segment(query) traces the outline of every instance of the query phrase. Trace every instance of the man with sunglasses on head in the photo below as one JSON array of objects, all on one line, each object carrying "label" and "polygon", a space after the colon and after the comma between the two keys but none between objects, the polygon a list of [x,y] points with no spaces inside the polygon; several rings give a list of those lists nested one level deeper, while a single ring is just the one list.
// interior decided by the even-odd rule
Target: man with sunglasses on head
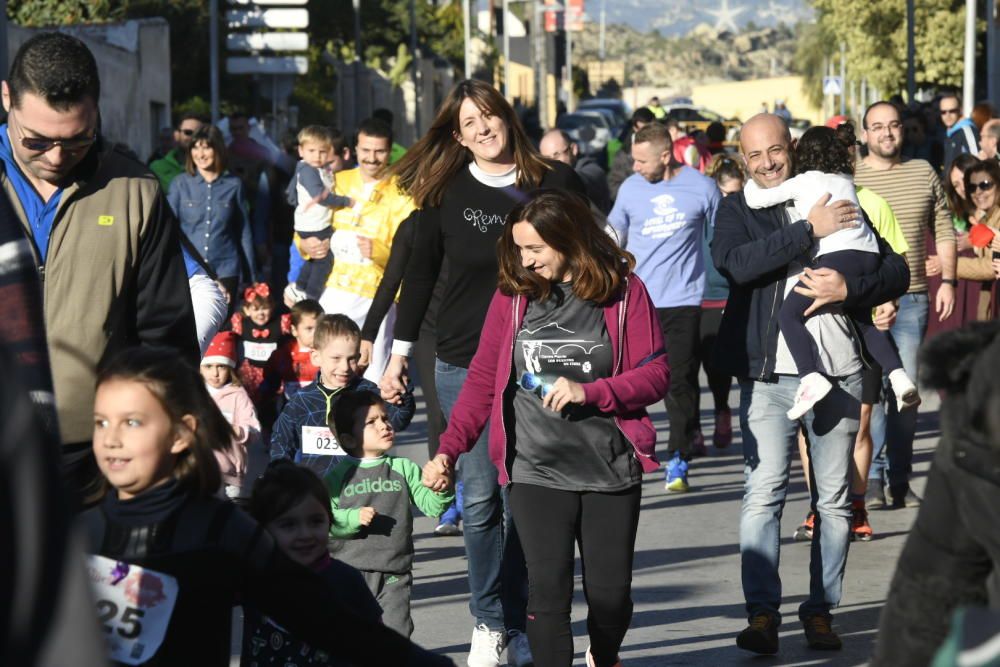
[{"label": "man with sunglasses on head", "polygon": [[944,141],[944,158],[943,165],[945,170],[949,169],[955,158],[964,153],[975,155],[979,152],[979,144],[980,136],[978,128],[971,119],[963,116],[961,97],[956,93],[947,93],[939,99],[940,120],[946,129],[946,137]]},{"label": "man with sunglasses on head", "polygon": [[100,83],[95,58],[81,40],[62,33],[40,33],[27,40],[15,54],[7,80],[2,83],[2,101],[8,120],[0,128],[0,184],[13,205],[15,218],[1,221],[20,226],[31,246],[22,256],[4,258],[7,263],[18,261],[37,267],[43,290],[39,307],[43,308],[62,443],[64,473],[69,491],[83,500],[102,479],[91,450],[96,369],[123,348],[141,344],[167,346],[195,364],[199,357],[195,323],[179,229],[156,178],[143,165],[100,136]]},{"label": "man with sunglasses on head", "polygon": [[[898,107],[882,100],[868,107],[862,119],[862,138],[868,146],[868,155],[856,164],[855,185],[867,187],[887,201],[898,221],[909,248],[907,255],[910,271],[910,283],[907,293],[899,300],[896,320],[890,330],[907,374],[914,379],[918,377],[917,354],[926,330],[928,317],[937,317],[941,322],[951,316],[955,300],[957,255],[954,229],[945,192],[936,171],[927,161],[902,157],[903,125]],[[882,509],[888,504],[895,508],[919,506],[920,501],[909,486],[912,463],[917,410],[898,412],[887,390],[883,395],[886,407],[875,405],[872,413],[871,432],[874,445],[873,460],[869,475],[866,505],[868,509]],[[935,237],[942,283],[935,294],[929,294],[926,268],[927,248],[924,232],[931,229]],[[942,109],[957,105],[956,99],[942,99]],[[883,475],[888,477],[889,497],[885,495]]]},{"label": "man with sunglasses on head", "polygon": [[193,136],[203,125],[208,124],[208,120],[199,114],[189,112],[182,115],[173,132],[174,148],[166,154],[163,158],[153,161],[149,166],[160,182],[163,192],[169,192],[170,184],[176,176],[184,172],[187,155]]}]

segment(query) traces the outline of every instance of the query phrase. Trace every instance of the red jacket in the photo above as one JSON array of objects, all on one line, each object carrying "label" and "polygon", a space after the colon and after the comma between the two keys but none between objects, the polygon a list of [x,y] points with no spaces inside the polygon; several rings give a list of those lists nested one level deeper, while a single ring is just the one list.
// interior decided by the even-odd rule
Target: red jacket
[{"label": "red jacket", "polygon": [[[627,278],[623,299],[621,295],[603,309],[613,352],[614,366],[613,376],[584,384],[585,403],[615,416],[615,422],[632,446],[645,473],[656,470],[659,464],[655,456],[656,431],[645,409],[649,405],[663,399],[669,387],[669,370],[661,332],[655,309],[641,280],[635,274]],[[507,450],[507,438],[503,416],[503,397],[511,379],[515,338],[527,310],[528,300],[520,296],[507,296],[497,291],[490,304],[477,351],[471,363],[467,377],[449,419],[446,431],[441,435],[438,453],[446,455],[453,461],[473,447],[489,420],[489,455],[498,470],[498,480],[501,485],[509,483],[509,466],[513,457]]]}]

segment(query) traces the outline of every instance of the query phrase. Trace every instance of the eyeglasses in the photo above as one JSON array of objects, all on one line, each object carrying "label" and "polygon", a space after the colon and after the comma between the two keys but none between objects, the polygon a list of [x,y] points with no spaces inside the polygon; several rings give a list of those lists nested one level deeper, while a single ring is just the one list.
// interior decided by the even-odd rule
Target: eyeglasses
[{"label": "eyeglasses", "polygon": [[946,115],[958,115],[961,109],[957,108],[946,109],[942,108],[939,113],[943,116]]},{"label": "eyeglasses", "polygon": [[189,129],[191,128],[188,128],[184,129],[179,129],[178,131],[185,136],[190,137],[194,135],[196,131],[197,130]]},{"label": "eyeglasses", "polygon": [[868,129],[868,131],[878,134],[882,133],[887,129],[897,133],[903,126],[902,122],[898,121],[893,121],[884,125],[880,123],[871,125]]},{"label": "eyeglasses", "polygon": [[552,384],[544,382],[541,378],[529,371],[525,371],[521,376],[518,384],[523,389],[535,394],[540,398],[545,398],[553,389]]},{"label": "eyeglasses", "polygon": [[995,187],[996,183],[990,180],[984,180],[977,183],[970,182],[970,189],[974,191],[977,189],[981,191],[989,191]]},{"label": "eyeglasses", "polygon": [[[70,152],[77,152],[90,147],[97,140],[97,135],[96,130],[92,136],[68,139],[60,139],[56,140],[43,137],[31,137],[25,136],[18,122],[16,127],[20,140],[21,145],[27,150],[40,153],[45,153],[51,151],[54,147],[59,146],[65,151]],[[13,114],[9,114],[9,118],[13,118]]]}]

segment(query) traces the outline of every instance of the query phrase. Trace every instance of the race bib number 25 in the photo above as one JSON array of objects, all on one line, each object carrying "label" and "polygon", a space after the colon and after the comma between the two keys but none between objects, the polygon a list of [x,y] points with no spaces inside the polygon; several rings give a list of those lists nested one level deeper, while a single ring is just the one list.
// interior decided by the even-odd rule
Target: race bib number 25
[{"label": "race bib number 25", "polygon": [[151,659],[163,642],[177,598],[178,584],[173,576],[92,554],[88,559],[88,571],[95,595],[98,618],[107,641],[111,660],[130,665],[139,665]]},{"label": "race bib number 25", "polygon": [[341,447],[329,428],[325,427],[311,426],[303,426],[301,434],[302,446],[302,452],[309,455],[332,456],[344,456],[346,453]]}]

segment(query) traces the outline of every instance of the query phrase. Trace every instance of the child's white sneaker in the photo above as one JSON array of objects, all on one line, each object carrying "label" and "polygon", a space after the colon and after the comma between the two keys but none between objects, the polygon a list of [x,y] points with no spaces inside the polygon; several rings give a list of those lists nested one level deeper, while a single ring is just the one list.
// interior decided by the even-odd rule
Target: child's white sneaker
[{"label": "child's white sneaker", "polygon": [[305,292],[298,289],[294,283],[289,283],[286,287],[283,293],[283,297],[286,301],[290,301],[296,303],[308,298]]},{"label": "child's white sneaker", "polygon": [[792,420],[797,420],[814,407],[814,405],[827,395],[832,388],[832,384],[821,374],[813,371],[802,378],[796,393],[793,405],[786,413],[787,417]]},{"label": "child's white sneaker", "polygon": [[908,376],[904,370],[900,368],[890,372],[889,377],[890,384],[896,397],[897,403],[897,410],[901,412],[906,409],[914,408],[922,402],[917,388],[913,382]]}]

